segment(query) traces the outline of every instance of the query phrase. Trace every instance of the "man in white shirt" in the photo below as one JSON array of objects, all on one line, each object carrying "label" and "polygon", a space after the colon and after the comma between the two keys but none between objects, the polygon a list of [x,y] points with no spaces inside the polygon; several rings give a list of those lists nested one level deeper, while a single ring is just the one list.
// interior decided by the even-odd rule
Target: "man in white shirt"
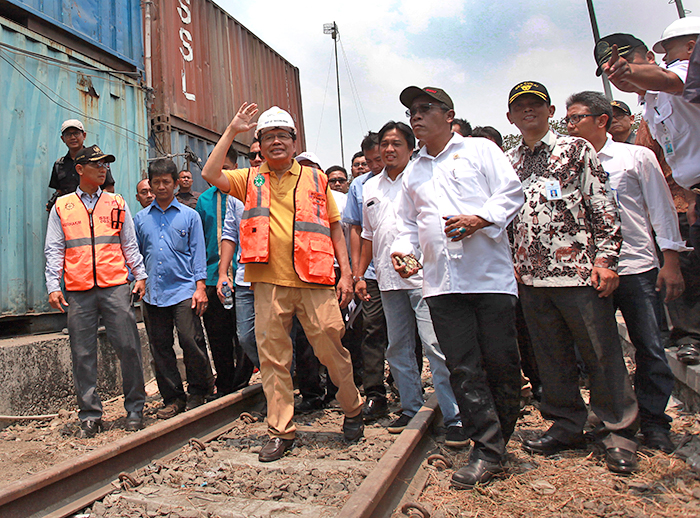
[{"label": "man in white shirt", "polygon": [[[665,292],[665,300],[673,300],[680,296],[684,288],[679,262],[679,252],[688,251],[680,234],[677,216],[669,188],[654,154],[647,148],[614,142],[606,130],[610,127],[613,113],[611,103],[599,92],[583,92],[572,95],[567,101],[567,127],[570,135],[584,138],[594,146],[604,169],[608,174],[619,208],[623,241],[618,268],[620,283],[613,296],[615,306],[622,311],[632,343],[636,350],[635,390],[640,411],[640,421],[644,442],[649,447],[671,453],[675,448],[669,439],[670,419],[664,412],[674,385],[674,377],[668,364],[660,335],[661,307],[658,292]],[[656,233],[656,240],[664,256],[664,266],[660,270],[651,229]]]},{"label": "man in white shirt", "polygon": [[[695,252],[682,259],[682,269],[688,285],[697,278],[700,243],[700,220],[696,194],[700,188],[700,141],[696,129],[700,124],[700,105],[689,103],[682,96],[689,63],[700,29],[700,17],[687,17],[675,21],[664,30],[661,40],[654,44],[653,51],[664,54],[665,68],[656,65],[654,53],[648,50],[644,43],[630,35],[615,34],[602,38],[596,47],[596,58],[600,69],[619,90],[637,93],[644,106],[643,116],[648,124],[651,135],[660,145],[676,183],[686,190],[685,194],[690,205],[687,210],[690,241],[695,248]],[[677,337],[676,342],[679,346],[677,356],[680,361],[690,364],[700,363],[700,340],[697,335],[697,327],[691,315],[696,314],[697,300],[684,296],[683,304],[674,304],[670,314],[683,320],[681,327],[689,331],[688,335]],[[619,41],[621,36],[628,41]]]},{"label": "man in white shirt", "polygon": [[486,484],[503,468],[501,464],[519,413],[520,380],[519,355],[516,342],[515,311],[517,288],[506,231],[506,227],[524,203],[521,185],[507,159],[497,146],[486,139],[464,138],[451,132],[454,110],[453,102],[443,90],[431,87],[420,88],[414,86],[404,89],[399,98],[406,107],[415,136],[425,144],[403,179],[397,224],[399,233],[391,248],[394,267],[405,279],[419,272],[417,267],[402,266],[399,260],[410,254],[424,258],[423,294],[429,307],[434,327],[450,373],[450,380],[463,420],[468,421],[469,433],[474,445],[467,465],[453,474],[452,484],[460,488],[472,488],[477,484]]},{"label": "man in white shirt", "polygon": [[[388,345],[386,357],[399,390],[402,410],[400,416],[388,426],[389,433],[400,433],[422,406],[421,379],[422,364],[416,366],[415,343],[416,326],[423,345],[423,349],[430,362],[436,392],[447,430],[446,445],[456,447],[466,446],[469,440],[464,436],[458,407],[449,380],[449,373],[434,331],[428,307],[421,294],[422,275],[417,274],[409,279],[402,279],[393,266],[391,258],[391,247],[397,232],[397,210],[401,192],[401,183],[415,145],[415,138],[410,127],[404,123],[389,121],[379,132],[379,143],[380,153],[385,166],[381,173],[367,180],[363,189],[363,215],[362,246],[358,273],[363,274],[372,259],[374,260],[377,278],[387,323]],[[354,289],[363,302],[370,300],[364,278],[360,277]]]}]

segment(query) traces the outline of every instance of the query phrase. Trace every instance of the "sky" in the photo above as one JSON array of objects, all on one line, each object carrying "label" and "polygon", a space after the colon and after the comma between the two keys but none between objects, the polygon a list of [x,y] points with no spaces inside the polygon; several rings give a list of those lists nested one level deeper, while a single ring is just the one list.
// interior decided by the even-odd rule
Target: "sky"
[{"label": "sky", "polygon": [[[398,98],[404,88],[411,85],[442,87],[453,99],[457,118],[465,118],[474,126],[492,125],[504,135],[519,132],[506,119],[508,93],[513,86],[523,80],[537,80],[547,87],[556,109],[555,119],[565,116],[565,99],[573,93],[585,90],[603,91],[602,80],[595,76],[596,64],[593,57],[594,40],[585,0],[498,0],[486,2],[482,0],[403,1],[355,0],[348,2],[306,0],[251,2],[247,0],[215,0],[221,7],[300,70],[302,96],[307,150],[316,153],[324,169],[340,163],[341,157],[332,37],[323,33],[323,24],[336,21],[340,34],[338,49],[345,163],[346,168],[368,130],[377,131],[389,120],[408,122]],[[593,0],[601,37],[616,32],[632,33],[651,47],[660,37],[665,27],[678,18],[677,6],[667,0]],[[613,97],[625,101],[638,114],[637,96],[616,91],[613,85]],[[683,5],[690,16],[700,16],[700,0],[684,0]]]}]

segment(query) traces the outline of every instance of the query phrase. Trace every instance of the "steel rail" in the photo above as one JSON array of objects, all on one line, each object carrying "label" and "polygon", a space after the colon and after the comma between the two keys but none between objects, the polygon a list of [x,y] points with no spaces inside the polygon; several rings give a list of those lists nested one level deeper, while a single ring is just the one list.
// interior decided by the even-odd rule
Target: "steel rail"
[{"label": "steel rail", "polygon": [[263,401],[261,384],[257,384],[221,398],[140,431],[72,460],[65,461],[48,469],[0,489],[0,515],[4,518],[63,518],[78,511],[109,494],[114,488],[112,482],[118,479],[120,472],[130,472],[149,464],[154,459],[163,457],[177,451],[193,437],[210,440],[234,427],[233,422],[242,412]]},{"label": "steel rail", "polygon": [[347,501],[336,518],[374,518],[390,516],[410,487],[411,481],[421,464],[431,446],[427,432],[436,415],[438,406],[437,397],[434,393],[378,462],[377,468],[372,471]]}]

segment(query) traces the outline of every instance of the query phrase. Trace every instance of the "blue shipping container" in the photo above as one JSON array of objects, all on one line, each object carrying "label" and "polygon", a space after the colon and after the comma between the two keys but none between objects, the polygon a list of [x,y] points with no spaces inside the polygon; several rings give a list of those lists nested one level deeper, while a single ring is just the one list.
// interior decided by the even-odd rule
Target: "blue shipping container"
[{"label": "blue shipping container", "polygon": [[141,5],[139,0],[6,0],[22,9],[119,58],[143,70],[143,46]]},{"label": "blue shipping container", "polygon": [[44,243],[47,219],[46,202],[53,192],[48,186],[53,162],[68,152],[60,137],[60,125],[65,119],[81,119],[87,132],[86,145],[97,143],[104,151],[117,156],[111,170],[116,182],[116,191],[123,194],[132,211],[136,212],[135,188],[147,169],[148,143],[146,92],[134,79],[113,72],[108,68],[12,22],[0,19],[0,144],[6,158],[0,162],[0,316],[17,316],[50,311],[44,278]]}]

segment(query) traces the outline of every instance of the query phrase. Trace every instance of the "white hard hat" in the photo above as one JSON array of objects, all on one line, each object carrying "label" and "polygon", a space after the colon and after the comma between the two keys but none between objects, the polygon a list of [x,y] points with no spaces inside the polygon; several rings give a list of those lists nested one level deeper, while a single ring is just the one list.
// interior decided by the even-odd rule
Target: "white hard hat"
[{"label": "white hard hat", "polygon": [[263,130],[277,127],[282,128],[287,128],[291,129],[294,135],[296,131],[294,121],[289,113],[274,105],[273,107],[262,113],[259,118],[257,123],[256,134],[258,138]]},{"label": "white hard hat", "polygon": [[662,44],[667,41],[676,37],[700,34],[700,17],[694,16],[679,19],[671,23],[663,32],[660,40],[653,45],[653,51],[660,54],[665,53],[665,50]]},{"label": "white hard hat", "polygon": [[313,153],[308,151],[306,151],[302,153],[295,157],[296,161],[299,162],[303,160],[306,160],[312,163],[318,165],[316,166],[321,167],[319,158]]}]

